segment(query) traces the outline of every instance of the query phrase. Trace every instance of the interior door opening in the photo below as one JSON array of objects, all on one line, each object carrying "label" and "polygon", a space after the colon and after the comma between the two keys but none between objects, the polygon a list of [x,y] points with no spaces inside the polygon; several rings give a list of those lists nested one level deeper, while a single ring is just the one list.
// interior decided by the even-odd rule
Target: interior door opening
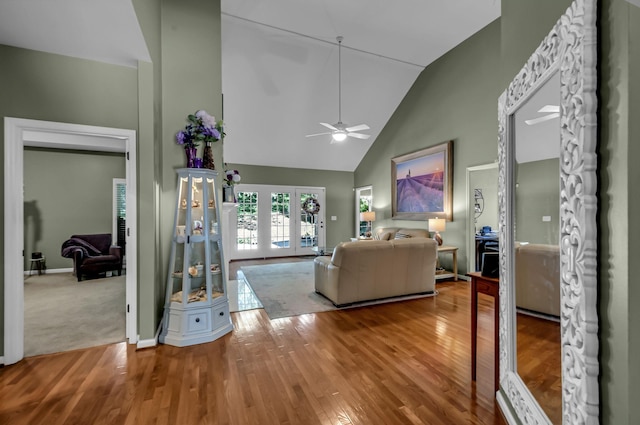
[{"label": "interior door opening", "polygon": [[237,206],[234,214],[230,214],[227,225],[231,230],[229,259],[268,258],[307,255],[313,254],[313,247],[324,245],[325,236],[324,219],[324,188],[244,184],[236,187]]},{"label": "interior door opening", "polygon": [[[17,362],[24,357],[24,288],[23,284],[24,198],[23,193],[24,147],[29,146],[54,149],[65,149],[112,152],[121,152],[126,154],[127,205],[126,214],[130,217],[136,217],[136,132],[132,130],[23,119],[5,117],[4,122],[5,127],[4,164],[5,199],[4,216],[5,240],[4,304],[5,308],[4,335],[4,364],[9,365]],[[126,337],[131,344],[138,342],[137,327],[137,267],[135,255],[131,255],[137,251],[135,220],[129,220],[126,239],[129,252],[128,265],[126,276],[126,305],[122,307],[126,312]]]}]

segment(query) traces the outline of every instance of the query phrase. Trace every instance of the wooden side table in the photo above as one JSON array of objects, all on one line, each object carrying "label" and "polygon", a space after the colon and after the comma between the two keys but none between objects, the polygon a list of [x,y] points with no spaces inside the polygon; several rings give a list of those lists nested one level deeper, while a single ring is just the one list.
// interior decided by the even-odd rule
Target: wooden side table
[{"label": "wooden side table", "polygon": [[480,272],[467,273],[471,278],[471,312],[472,339],[471,343],[472,347],[472,380],[476,381],[477,357],[477,301],[478,293],[482,293],[494,297],[494,387],[497,392],[499,388],[499,295],[499,279],[490,277],[482,276]]},{"label": "wooden side table", "polygon": [[[442,253],[448,254],[452,254],[453,264],[453,271],[441,270],[436,270],[436,274],[435,278],[436,280],[448,278],[453,278],[454,282],[458,280],[458,276],[457,255],[458,248],[453,246],[444,246],[444,245],[437,248],[438,255]],[[439,258],[437,262],[437,267],[439,267]]]}]

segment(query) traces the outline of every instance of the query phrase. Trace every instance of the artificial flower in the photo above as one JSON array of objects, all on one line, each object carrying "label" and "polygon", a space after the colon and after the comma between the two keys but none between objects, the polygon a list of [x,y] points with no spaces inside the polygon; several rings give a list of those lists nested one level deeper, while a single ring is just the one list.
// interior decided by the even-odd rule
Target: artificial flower
[{"label": "artificial flower", "polygon": [[191,114],[187,116],[188,123],[183,131],[179,131],[176,135],[176,140],[177,144],[187,147],[197,147],[200,142],[215,142],[219,140],[224,136],[223,125],[223,121],[216,121],[215,117],[209,114],[204,110],[198,110],[195,114]]}]

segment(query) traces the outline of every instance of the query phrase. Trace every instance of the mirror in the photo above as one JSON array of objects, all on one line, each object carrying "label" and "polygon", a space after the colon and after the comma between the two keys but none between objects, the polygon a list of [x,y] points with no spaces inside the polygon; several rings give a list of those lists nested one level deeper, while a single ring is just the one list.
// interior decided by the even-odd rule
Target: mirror
[{"label": "mirror", "polygon": [[513,114],[514,180],[515,184],[513,201],[514,245],[513,257],[516,318],[516,366],[518,374],[552,424],[562,424],[562,412],[560,332],[560,264],[559,260],[560,170],[559,158],[560,144],[559,106],[560,102],[560,74],[556,71],[536,92],[527,97]]},{"label": "mirror", "polygon": [[[499,150],[500,320],[499,324],[500,388],[496,398],[509,423],[545,424],[554,423],[597,423],[599,415],[597,294],[596,155],[597,118],[596,113],[596,0],[575,0],[536,50],[499,99]],[[534,134],[553,121],[556,132],[554,136]]]}]

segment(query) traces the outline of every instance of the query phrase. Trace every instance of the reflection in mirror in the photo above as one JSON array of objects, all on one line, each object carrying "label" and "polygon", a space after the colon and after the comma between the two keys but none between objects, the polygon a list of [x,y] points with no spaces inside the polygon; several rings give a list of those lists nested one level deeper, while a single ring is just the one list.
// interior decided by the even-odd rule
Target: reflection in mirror
[{"label": "reflection in mirror", "polygon": [[560,128],[559,121],[560,88],[559,75],[557,71],[543,86],[523,103],[514,114],[515,130],[513,134],[515,194],[514,207],[514,249],[516,321],[517,372],[552,424],[562,424],[561,348],[559,316],[560,312],[560,260],[559,239],[560,190],[559,177]]}]

